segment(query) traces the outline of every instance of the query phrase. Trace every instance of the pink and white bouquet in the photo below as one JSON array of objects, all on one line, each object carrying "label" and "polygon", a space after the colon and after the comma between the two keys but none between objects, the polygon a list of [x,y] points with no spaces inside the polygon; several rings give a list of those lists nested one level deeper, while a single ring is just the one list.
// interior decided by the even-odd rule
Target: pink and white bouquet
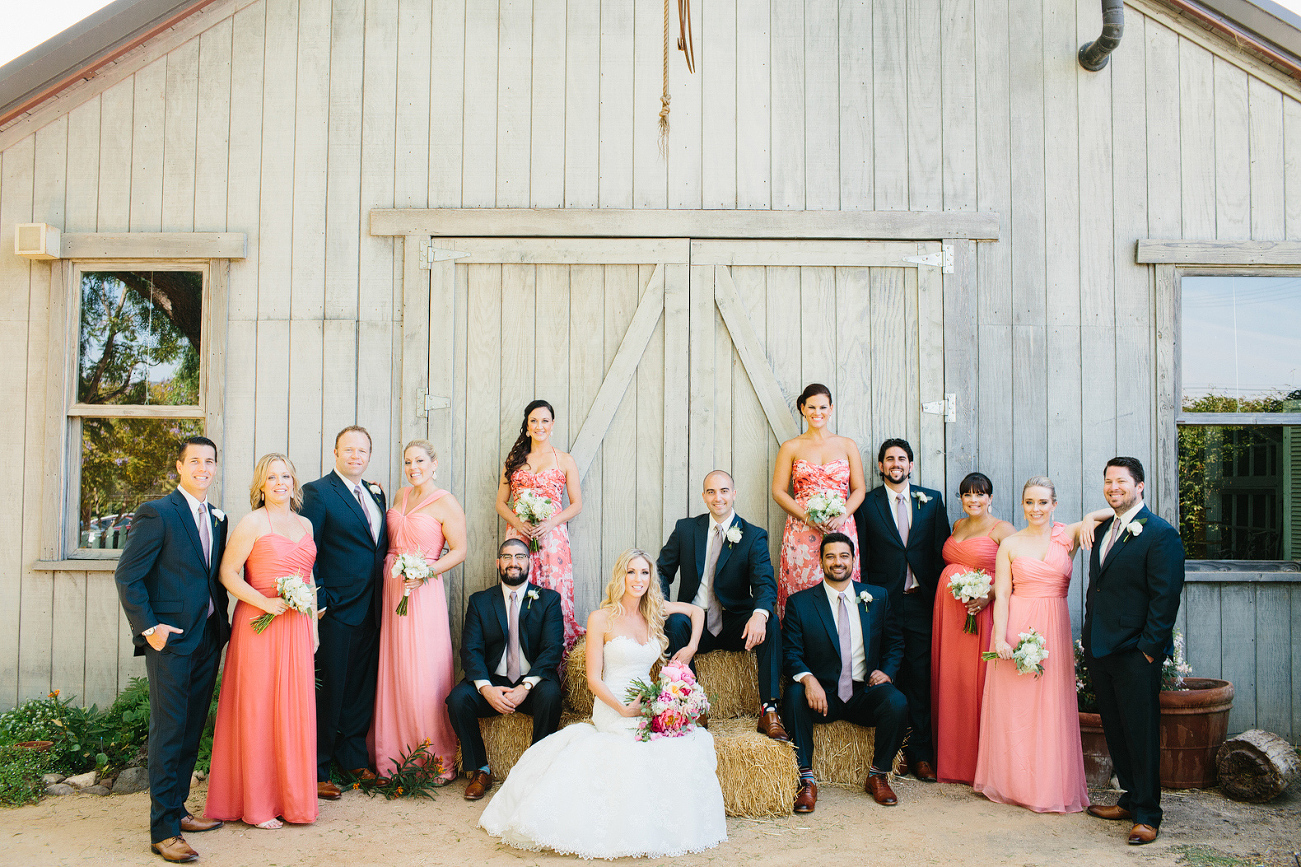
[{"label": "pink and white bouquet", "polygon": [[805,510],[809,523],[813,525],[821,525],[846,514],[846,500],[836,491],[823,490],[815,493],[809,497],[805,504]]},{"label": "pink and white bouquet", "polygon": [[[948,584],[948,588],[954,598],[965,605],[984,598],[988,595],[992,587],[992,578],[982,570],[973,570],[953,576]],[[968,612],[963,631],[967,634],[978,634],[976,615]]]},{"label": "pink and white bouquet", "polygon": [[[1044,671],[1043,662],[1049,655],[1045,638],[1032,628],[1028,631],[1019,634],[1019,640],[1013,651],[1012,658],[1016,665],[1018,674],[1033,673],[1037,679]],[[982,652],[982,660],[995,660],[999,658],[996,651]]]},{"label": "pink and white bouquet", "polygon": [[[556,513],[558,504],[550,498],[539,494],[531,489],[524,489],[517,494],[513,507],[514,512],[522,521],[534,525],[541,524],[550,518]],[[529,543],[530,552],[536,552],[540,549],[537,538],[530,538]]]},{"label": "pink and white bouquet", "polygon": [[[396,579],[404,581],[412,580],[421,581],[427,581],[433,574],[422,552],[418,550],[400,553],[395,559],[393,569],[393,575]],[[410,589],[404,588],[403,597],[396,610],[396,614],[400,616],[406,616],[408,612]]]},{"label": "pink and white bouquet", "polygon": [[694,729],[701,717],[710,711],[709,701],[688,665],[675,661],[670,661],[662,667],[660,674],[652,684],[638,679],[630,685],[626,698],[627,702],[639,698],[642,702],[642,714],[636,737],[641,742],[663,737],[679,737]]},{"label": "pink and white bouquet", "polygon": [[[311,581],[310,576],[294,574],[276,578],[276,595],[285,601],[289,609],[310,616],[315,602],[315,588]],[[256,634],[261,634],[271,623],[276,616],[268,612],[250,620]]]}]

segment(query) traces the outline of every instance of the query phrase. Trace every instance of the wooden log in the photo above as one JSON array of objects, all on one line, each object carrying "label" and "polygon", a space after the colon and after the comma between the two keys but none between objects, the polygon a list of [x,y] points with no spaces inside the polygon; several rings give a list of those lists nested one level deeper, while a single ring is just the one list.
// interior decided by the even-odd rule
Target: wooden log
[{"label": "wooden log", "polygon": [[1261,803],[1271,800],[1283,792],[1301,771],[1301,761],[1292,745],[1278,735],[1258,729],[1253,729],[1226,741],[1217,752],[1217,764],[1219,784],[1223,792],[1234,800]]}]

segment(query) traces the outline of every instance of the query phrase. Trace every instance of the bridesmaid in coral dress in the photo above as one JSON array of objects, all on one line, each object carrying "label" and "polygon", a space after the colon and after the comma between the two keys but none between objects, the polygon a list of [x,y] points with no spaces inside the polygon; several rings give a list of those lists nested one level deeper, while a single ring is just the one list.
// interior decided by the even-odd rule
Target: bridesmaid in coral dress
[{"label": "bridesmaid in coral dress", "polygon": [[[537,548],[531,555],[529,580],[539,586],[557,591],[561,595],[566,652],[586,630],[577,622],[574,603],[574,581],[572,559],[567,523],[582,511],[582,499],[579,471],[571,456],[554,448],[550,443],[554,422],[554,410],[546,400],[533,400],[525,409],[519,436],[508,454],[500,481],[496,507],[498,513],[509,525],[506,536],[536,543]],[[549,519],[537,524],[530,524],[519,518],[512,509],[518,495],[526,488],[555,502],[557,510]],[[566,493],[570,504],[561,510],[562,498]]]},{"label": "bridesmaid in coral dress", "polygon": [[[230,537],[220,568],[221,582],[237,599],[220,692],[205,813],[210,819],[239,820],[266,830],[282,827],[280,817],[291,823],[312,823],[318,816],[316,785],[316,717],[313,655],[317,642],[315,605],[310,616],[289,609],[277,592],[277,578],[297,574],[310,584],[316,553],[310,522],[296,514],[304,496],[292,464],[286,456],[272,453],[257,461],[251,493],[252,512],[241,520]],[[265,612],[276,616],[262,633],[255,633],[251,622]]]},{"label": "bridesmaid in coral dress", "polygon": [[[947,565],[939,577],[934,609],[931,671],[932,721],[939,781],[970,784],[974,781],[982,698],[987,667],[979,654],[987,650],[992,626],[991,593],[985,598],[966,605],[953,597],[947,586],[952,577],[970,571],[984,571],[992,580],[995,574],[995,559],[1000,542],[1015,531],[1012,525],[991,515],[992,483],[982,472],[968,473],[959,486],[960,500],[966,516],[957,520],[942,552]],[[965,632],[968,613],[976,615],[977,634]]]},{"label": "bridesmaid in coral dress", "polygon": [[[864,499],[866,488],[859,449],[852,439],[830,433],[827,429],[833,410],[831,394],[825,385],[811,382],[797,399],[797,407],[807,423],[805,432],[781,445],[775,464],[771,492],[773,499],[788,514],[783,531],[779,562],[777,614],[783,617],[786,599],[792,594],[823,580],[820,558],[820,541],[827,532],[841,532],[857,540],[857,531],[853,513]],[[843,516],[818,524],[811,524],[805,508],[810,497],[823,490],[840,494],[846,500],[846,510]],[[851,580],[860,580],[860,567],[856,556]]]},{"label": "bridesmaid in coral dress", "polygon": [[[1072,573],[1072,559],[1083,532],[1091,536],[1092,525],[1087,520],[1068,526],[1051,520],[1056,506],[1055,487],[1047,477],[1031,477],[1023,489],[1023,507],[1029,527],[1007,537],[998,550],[991,648],[1000,658],[989,662],[984,692],[974,789],[994,801],[1019,805],[1037,812],[1079,812],[1089,806],[1078,721],[1071,628],[1066,596]],[[1041,676],[1019,675],[1010,658],[1021,633],[1033,629],[1044,636],[1048,652]]]},{"label": "bridesmaid in coral dress", "polygon": [[[411,486],[400,490],[386,516],[390,548],[384,564],[383,601],[376,700],[371,732],[371,746],[379,776],[392,775],[404,756],[423,745],[440,761],[442,783],[454,779],[457,741],[445,702],[455,682],[447,600],[442,576],[466,558],[466,518],[460,505],[450,493],[435,487],[437,460],[433,444],[425,440],[412,440],[404,450],[404,469]],[[434,573],[424,581],[403,581],[392,573],[397,555],[420,552]],[[408,594],[406,615],[396,614],[404,595]]]}]

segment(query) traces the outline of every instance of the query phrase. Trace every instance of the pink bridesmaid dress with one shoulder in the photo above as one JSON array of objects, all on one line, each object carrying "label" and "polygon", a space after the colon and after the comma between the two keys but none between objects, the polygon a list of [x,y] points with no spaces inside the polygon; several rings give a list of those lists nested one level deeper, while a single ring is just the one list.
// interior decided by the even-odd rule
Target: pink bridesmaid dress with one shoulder
[{"label": "pink bridesmaid dress with one shoulder", "polygon": [[[780,551],[777,609],[778,617],[784,617],[785,600],[792,594],[812,586],[823,579],[820,557],[820,546],[824,533],[803,521],[788,515],[784,526]],[[835,492],[848,500],[850,485],[850,466],[847,459],[838,459],[819,465],[797,458],[792,462],[791,475],[794,498],[802,509],[814,494],[825,491]],[[858,544],[855,520],[851,512],[840,531]],[[853,581],[860,581],[860,559],[855,556],[851,576]]]},{"label": "pink bridesmaid dress with one shoulder", "polygon": [[395,613],[403,597],[403,581],[393,575],[393,566],[398,554],[418,552],[431,564],[440,559],[445,542],[441,523],[436,517],[419,511],[449,493],[439,489],[404,514],[398,507],[387,510],[387,525],[390,548],[384,564],[383,609],[379,645],[379,666],[375,707],[371,736],[378,775],[392,775],[404,755],[425,743],[449,776],[454,765],[458,742],[450,722],[446,700],[455,682],[447,599],[441,574],[411,591],[406,616]]},{"label": "pink bridesmaid dress with one shoulder", "polygon": [[993,579],[998,542],[987,536],[978,536],[958,542],[951,537],[944,544],[943,555],[946,565],[938,581],[933,617],[931,678],[933,736],[936,749],[936,770],[938,781],[971,784],[974,780],[978,749],[981,704],[988,665],[979,656],[989,648],[992,625],[992,604],[976,615],[977,634],[964,632],[967,616],[966,606],[952,596],[947,584],[954,576],[971,571],[983,571]]},{"label": "pink bridesmaid dress with one shoulder", "polygon": [[1038,812],[1080,812],[1089,805],[1084,769],[1075,686],[1073,645],[1066,595],[1072,572],[1071,543],[1063,524],[1054,523],[1047,553],[1042,560],[1016,556],[1011,565],[1013,583],[1006,639],[1015,648],[1021,633],[1034,629],[1044,636],[1049,653],[1042,676],[1018,675],[1013,660],[998,660],[988,663],[982,712],[974,789],[994,801],[1019,805]]},{"label": "pink bridesmaid dress with one shoulder", "polygon": [[[539,550],[531,552],[529,581],[538,586],[560,593],[564,627],[565,648],[567,652],[585,632],[585,628],[577,622],[574,601],[574,581],[571,549],[566,523],[561,523],[538,542]],[[557,466],[535,474],[526,467],[520,467],[512,475],[510,481],[510,502],[512,506],[521,490],[529,489],[541,496],[549,498],[556,504],[557,512],[562,508],[562,497],[567,485],[566,473]],[[506,537],[528,540],[513,527],[508,527]]]},{"label": "pink bridesmaid dress with one shoulder", "polygon": [[[260,824],[279,817],[290,823],[314,823],[319,813],[316,788],[316,718],[313,634],[309,616],[290,610],[276,616],[260,635],[253,630],[251,622],[265,612],[241,600],[234,610],[230,643],[222,676],[205,813],[209,818]],[[300,575],[310,582],[317,548],[308,532],[296,542],[278,534],[268,533],[256,539],[245,563],[245,580],[268,598],[277,595],[276,580],[285,575]]]}]

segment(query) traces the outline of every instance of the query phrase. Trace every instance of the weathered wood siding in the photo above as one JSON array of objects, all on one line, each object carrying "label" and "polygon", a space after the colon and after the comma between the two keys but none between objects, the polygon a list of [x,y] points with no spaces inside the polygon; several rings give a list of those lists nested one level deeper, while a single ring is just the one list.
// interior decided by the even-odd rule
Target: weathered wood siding
[{"label": "weathered wood siding", "polygon": [[[961,245],[957,256],[975,263],[960,283],[945,279],[946,384],[958,396],[960,432],[950,426],[951,471],[977,467],[995,479],[998,509],[1012,515],[1020,479],[1045,470],[1057,480],[1063,520],[1097,504],[1100,467],[1115,452],[1155,457],[1154,274],[1133,262],[1137,238],[1301,239],[1301,88],[1144,0],[1128,5],[1125,40],[1102,73],[1081,71],[1074,53],[1100,29],[1095,0],[1053,0],[1015,7],[1004,0],[714,0],[694,6],[698,75],[673,62],[671,136],[666,159],[657,150],[660,7],[628,0],[220,0],[0,132],[0,342],[8,351],[0,441],[18,461],[0,480],[0,519],[13,542],[0,557],[0,708],[55,687],[103,702],[137,672],[108,572],[36,572],[45,426],[64,422],[45,415],[48,268],[11,255],[14,223],[43,220],[69,231],[241,231],[248,235],[249,257],[230,266],[222,504],[239,517],[242,487],[257,454],[287,448],[307,476],[329,466],[332,432],[357,420],[376,434],[372,475],[397,484],[403,262],[399,242],[367,233],[366,214],[374,207],[495,207],[988,210],[1003,216],[999,242]],[[1295,694],[1301,679],[1293,658],[1286,689]],[[1243,663],[1224,646],[1222,671]]]}]

